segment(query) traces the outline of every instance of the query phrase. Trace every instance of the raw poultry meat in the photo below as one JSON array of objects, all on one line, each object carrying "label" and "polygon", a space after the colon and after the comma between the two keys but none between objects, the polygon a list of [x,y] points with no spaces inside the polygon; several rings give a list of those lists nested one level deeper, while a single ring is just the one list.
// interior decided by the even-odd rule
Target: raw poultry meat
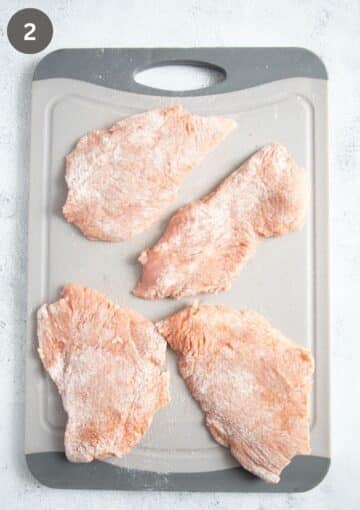
[{"label": "raw poultry meat", "polygon": [[71,462],[87,462],[112,456],[121,457],[127,453],[139,442],[150,426],[155,413],[169,402],[168,373],[161,370],[165,359],[166,343],[152,323],[133,311],[116,306],[101,294],[89,288],[71,284],[64,287],[62,299],[52,304],[45,304],[38,310],[38,322],[39,354],[44,366],[58,387],[68,419],[65,434],[65,454]]},{"label": "raw poultry meat", "polygon": [[138,259],[143,266],[142,276],[133,292],[136,296],[148,299],[189,296],[201,293],[215,293],[229,289],[235,276],[251,256],[255,253],[258,242],[265,237],[279,236],[298,229],[304,224],[307,198],[307,177],[305,171],[298,167],[285,148],[278,144],[270,144],[258,151],[227,178],[210,194],[183,207],[173,216],[159,241],[151,248],[144,251]]},{"label": "raw poultry meat", "polygon": [[219,144],[236,125],[233,120],[218,116],[203,117],[189,113],[180,106],[157,109],[125,118],[110,128],[91,132],[81,138],[74,149],[66,158],[66,179],[69,191],[63,212],[66,219],[77,226],[90,240],[120,241],[129,239],[149,227],[175,199],[183,178],[190,171],[215,147]]},{"label": "raw poultry meat", "polygon": [[205,414],[205,422],[215,440],[230,449],[232,454],[246,470],[269,482],[277,483],[284,468],[296,454],[309,454],[309,398],[313,369],[312,355],[302,347],[288,340],[261,316],[251,311],[237,311],[220,306],[208,305],[193,305],[156,324],[159,331],[179,355],[179,370],[193,396],[199,403]]}]

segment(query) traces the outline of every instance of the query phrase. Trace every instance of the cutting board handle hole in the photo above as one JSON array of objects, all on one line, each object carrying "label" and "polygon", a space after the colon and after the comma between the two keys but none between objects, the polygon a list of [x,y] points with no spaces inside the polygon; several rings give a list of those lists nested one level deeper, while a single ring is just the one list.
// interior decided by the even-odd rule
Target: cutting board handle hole
[{"label": "cutting board handle hole", "polygon": [[150,67],[139,69],[134,72],[134,81],[149,88],[172,91],[186,91],[208,88],[225,80],[226,76],[225,70],[220,67],[213,64],[203,62],[181,61],[174,62],[168,61],[159,63]]}]

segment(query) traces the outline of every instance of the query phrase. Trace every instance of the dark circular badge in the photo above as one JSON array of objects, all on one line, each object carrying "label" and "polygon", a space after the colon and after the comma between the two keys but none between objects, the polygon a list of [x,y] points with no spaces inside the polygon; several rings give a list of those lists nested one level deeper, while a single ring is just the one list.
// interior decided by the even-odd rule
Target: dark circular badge
[{"label": "dark circular badge", "polygon": [[51,40],[53,35],[53,26],[48,16],[40,10],[32,8],[26,8],[15,13],[11,18],[7,27],[7,35],[10,42],[13,47],[20,52],[27,54],[34,54],[39,52],[47,47]]}]

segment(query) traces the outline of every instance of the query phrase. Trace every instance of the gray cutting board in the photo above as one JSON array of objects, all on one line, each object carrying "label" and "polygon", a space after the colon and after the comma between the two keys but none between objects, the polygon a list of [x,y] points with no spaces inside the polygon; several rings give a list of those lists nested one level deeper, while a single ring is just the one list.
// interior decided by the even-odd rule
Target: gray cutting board
[{"label": "gray cutting board", "polygon": [[[33,85],[29,220],[28,325],[26,384],[26,457],[30,469],[37,479],[50,487],[73,488],[280,492],[304,491],[316,485],[326,474],[330,461],[329,418],[329,319],[328,296],[328,158],[327,135],[327,73],[321,60],[307,50],[294,48],[191,48],[187,49],[93,49],[61,50],[46,56],[36,68]],[[74,281],[101,290],[114,301],[133,308],[151,319],[159,319],[189,303],[190,299],[180,300],[144,301],[130,295],[140,272],[136,259],[139,253],[157,239],[170,215],[180,206],[206,193],[258,148],[272,141],[283,143],[294,157],[310,173],[311,193],[307,223],[302,231],[281,238],[264,241],[255,256],[236,279],[231,291],[213,296],[201,296],[200,301],[253,309],[267,317],[272,324],[294,340],[311,349],[316,361],[315,383],[313,388],[311,433],[312,455],[296,457],[284,472],[278,485],[267,484],[240,468],[227,450],[213,441],[203,423],[203,415],[178,375],[175,356],[170,350],[167,355],[167,365],[171,373],[171,403],[156,415],[151,429],[138,446],[125,459],[76,465],[67,462],[63,453],[64,413],[56,388],[45,374],[36,353],[35,312],[42,303],[56,300],[63,284]],[[196,169],[186,178],[176,202],[164,214],[163,220],[132,241],[115,244],[89,241],[62,218],[61,209],[65,200],[64,159],[79,137],[91,130],[104,128],[129,115],[157,107],[181,103],[186,109],[203,115],[222,114],[236,119],[239,127]],[[207,88],[179,93],[149,88],[134,82],[134,71],[174,61],[180,63],[198,62],[210,64],[225,71],[226,79]]]}]

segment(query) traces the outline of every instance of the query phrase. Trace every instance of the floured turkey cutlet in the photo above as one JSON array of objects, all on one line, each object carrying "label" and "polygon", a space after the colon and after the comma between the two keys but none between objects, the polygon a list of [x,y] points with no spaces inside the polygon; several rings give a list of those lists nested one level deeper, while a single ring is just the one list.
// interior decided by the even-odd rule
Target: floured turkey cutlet
[{"label": "floured turkey cutlet", "polygon": [[205,415],[205,422],[215,440],[222,445],[229,448],[232,454],[246,470],[269,482],[277,483],[283,470],[295,455],[310,453],[309,426],[309,398],[314,364],[311,354],[305,349],[287,339],[261,316],[251,311],[238,311],[215,305],[195,305],[184,309],[178,313],[157,323],[157,328],[179,356],[179,370],[193,396],[199,403]]},{"label": "floured turkey cutlet", "polygon": [[143,251],[139,259],[143,266],[141,278],[133,292],[136,296],[148,299],[191,296],[202,293],[216,293],[229,289],[236,275],[254,253],[260,240],[267,237],[283,235],[299,229],[304,223],[308,193],[306,172],[298,167],[285,148],[278,144],[270,144],[259,150],[226,179],[210,194],[183,207],[172,217],[161,238],[153,247]]},{"label": "floured turkey cutlet", "polygon": [[74,149],[66,158],[66,180],[68,187],[68,196],[62,211],[66,219],[77,226],[88,239],[110,241],[121,241],[129,239],[143,231],[153,224],[176,198],[178,190],[185,175],[190,171],[235,128],[236,124],[233,120],[219,116],[204,117],[187,112],[180,106],[152,110],[125,118],[108,129],[91,132],[81,138]]},{"label": "floured turkey cutlet", "polygon": [[38,310],[38,322],[39,354],[45,368],[55,383],[62,398],[63,405],[68,417],[65,434],[65,454],[71,462],[87,462],[112,456],[122,457],[128,453],[141,439],[149,428],[155,413],[169,402],[169,375],[162,369],[165,359],[166,343],[152,323],[133,311],[115,305],[103,295],[89,288],[71,284],[64,287],[61,299],[51,304],[45,304]]}]

